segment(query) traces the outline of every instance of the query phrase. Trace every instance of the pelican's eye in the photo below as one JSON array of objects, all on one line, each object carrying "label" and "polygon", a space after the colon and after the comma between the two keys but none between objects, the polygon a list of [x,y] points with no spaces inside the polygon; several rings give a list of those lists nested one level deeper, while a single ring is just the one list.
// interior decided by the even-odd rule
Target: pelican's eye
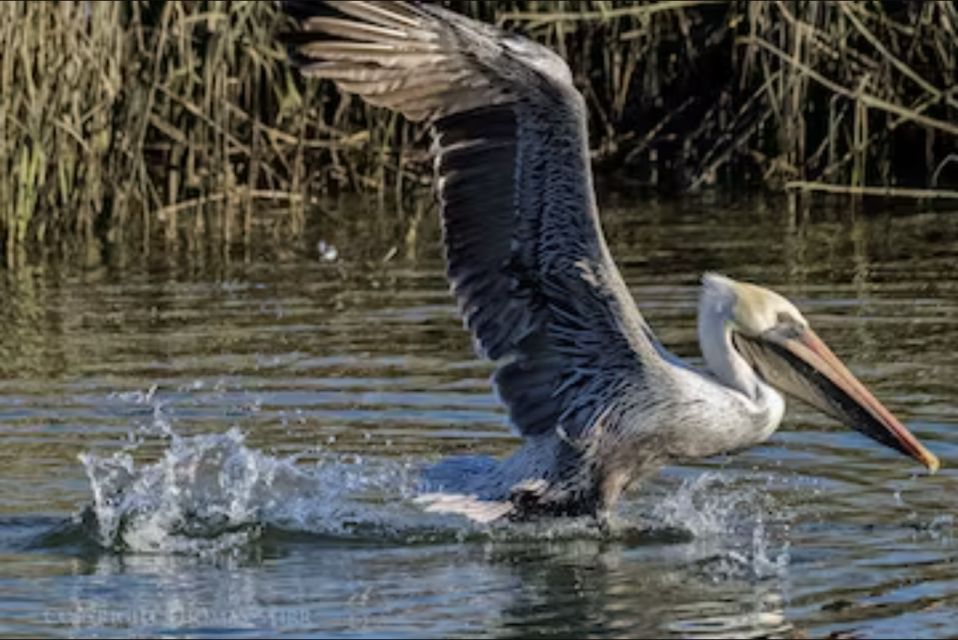
[{"label": "pelican's eye", "polygon": [[799,320],[789,312],[785,311],[780,311],[776,317],[776,324],[774,331],[781,336],[787,338],[796,338],[805,331],[805,324]]}]

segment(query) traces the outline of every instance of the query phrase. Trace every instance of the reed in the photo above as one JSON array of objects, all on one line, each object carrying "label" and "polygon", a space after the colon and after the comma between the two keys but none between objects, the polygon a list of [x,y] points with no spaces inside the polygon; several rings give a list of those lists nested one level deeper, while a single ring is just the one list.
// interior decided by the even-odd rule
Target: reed
[{"label": "reed", "polygon": [[[496,2],[499,20],[565,52],[595,114],[593,137],[597,157],[656,187],[687,191],[713,185],[749,184],[781,191],[788,182],[805,181],[848,187],[851,193],[879,193],[884,186],[899,194],[926,194],[940,187],[958,185],[958,167],[953,162],[958,146],[958,12],[953,2],[818,2],[783,0],[767,2],[675,0],[639,4],[595,1],[589,2]],[[475,3],[465,2],[462,9],[476,11]]]},{"label": "reed", "polygon": [[267,223],[298,231],[303,221],[302,206],[309,180],[307,156],[315,149],[334,148],[345,135],[327,128],[317,115],[330,92],[303,83],[285,61],[285,50],[275,35],[289,26],[274,4],[256,2],[16,2],[0,4],[0,252],[7,267],[21,262],[32,252],[75,253],[81,248],[96,255],[114,245],[135,245],[146,255],[159,237],[165,244],[202,243],[226,247],[252,238],[261,201],[282,202],[282,216],[269,215]]},{"label": "reed", "polygon": [[[278,34],[291,28],[275,3],[246,0],[226,1],[126,0],[122,2],[0,2],[0,263],[11,266],[41,255],[80,255],[96,261],[122,247],[124,255],[205,251],[248,254],[258,238],[297,238],[320,199],[343,190],[372,193],[409,227],[422,218],[422,210],[402,205],[405,196],[429,184],[423,129],[336,92],[332,85],[304,82],[287,63]],[[664,190],[693,190],[718,185],[929,198],[958,186],[958,15],[954,2],[852,2],[663,0],[659,2],[506,0],[455,0],[453,9],[518,30],[566,55],[592,112],[593,155],[600,171],[617,169],[624,178]]]}]

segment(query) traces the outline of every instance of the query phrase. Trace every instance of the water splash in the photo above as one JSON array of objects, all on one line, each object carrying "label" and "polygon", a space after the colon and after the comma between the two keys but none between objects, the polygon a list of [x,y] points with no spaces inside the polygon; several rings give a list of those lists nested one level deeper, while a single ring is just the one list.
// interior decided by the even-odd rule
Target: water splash
[{"label": "water splash", "polygon": [[684,550],[688,560],[699,563],[705,572],[714,580],[733,578],[763,578],[784,575],[790,561],[788,536],[789,532],[788,515],[777,505],[765,487],[760,488],[751,482],[745,486],[722,475],[711,473],[704,473],[696,478],[683,481],[678,488],[665,495],[657,496],[648,517],[659,526],[687,531],[691,540]]},{"label": "water splash", "polygon": [[258,538],[265,527],[330,536],[386,535],[401,528],[411,515],[395,505],[405,503],[415,484],[415,468],[399,461],[379,461],[371,463],[355,456],[325,455],[312,464],[300,464],[296,457],[272,457],[246,445],[244,435],[235,427],[225,433],[184,437],[173,434],[159,460],[138,466],[130,449],[103,456],[87,453],[79,456],[89,478],[93,495],[87,518],[94,523],[94,534],[102,547],[140,552],[186,553],[213,553],[242,546]]},{"label": "water splash", "polygon": [[[394,459],[365,459],[358,455],[338,454],[317,449],[286,457],[272,456],[247,445],[244,433],[235,426],[224,433],[184,436],[174,429],[176,407],[153,387],[146,391],[117,394],[111,397],[135,408],[134,415],[146,416],[146,420],[135,425],[122,449],[106,454],[87,452],[79,456],[91,484],[92,502],[77,518],[98,544],[106,549],[161,553],[211,554],[240,548],[262,537],[265,531],[306,532],[314,536],[414,540],[418,537],[448,533],[448,524],[437,518],[425,518],[411,502],[418,480],[418,464]],[[162,445],[158,458],[155,445]]]},{"label": "water splash", "polygon": [[[421,462],[338,454],[319,449],[281,458],[250,447],[243,432],[235,426],[224,433],[184,436],[174,428],[177,412],[172,400],[153,387],[147,391],[118,394],[112,397],[137,408],[132,414],[146,418],[131,431],[127,444],[110,454],[87,452],[79,456],[91,484],[92,503],[81,516],[86,529],[103,548],[144,553],[213,554],[238,549],[276,531],[355,541],[412,543],[482,538],[489,541],[599,539],[609,535],[588,518],[518,524],[505,522],[481,525],[459,516],[425,512],[417,499]],[[781,545],[765,522],[769,512],[776,527],[781,518],[762,489],[731,482],[718,474],[707,473],[676,486],[656,482],[643,487],[638,501],[627,504],[611,537],[627,544],[664,544],[678,549],[685,561],[709,566],[707,573],[718,578],[779,574],[788,562],[787,541]]]},{"label": "water splash", "polygon": [[[80,454],[94,497],[83,518],[95,539],[104,548],[145,553],[213,554],[240,548],[263,537],[264,531],[295,532],[324,537],[402,543],[461,540],[476,536],[492,541],[538,540],[557,541],[607,536],[589,518],[480,525],[461,517],[424,512],[418,503],[419,465],[406,461],[319,452],[281,458],[250,447],[238,427],[219,434],[180,436],[159,409],[154,416],[153,433],[142,432],[121,450],[108,455]],[[716,578],[770,575],[781,572],[788,563],[787,542],[773,553],[774,539],[765,522],[768,500],[760,490],[733,486],[719,475],[706,474],[665,491],[652,491],[625,510],[613,537],[630,544],[666,544],[679,549],[685,561],[708,566],[707,573]],[[166,442],[157,460],[137,463],[143,449],[153,445],[157,436]]]},{"label": "water splash", "polygon": [[291,532],[323,537],[414,542],[430,538],[469,535],[458,522],[451,528],[447,518],[425,516],[412,502],[418,480],[418,464],[394,459],[370,459],[316,449],[285,457],[271,455],[247,445],[245,434],[235,426],[224,433],[188,436],[176,432],[177,401],[153,387],[148,390],[112,394],[111,399],[119,401],[124,412],[137,418],[121,450],[106,454],[87,452],[79,456],[90,482],[93,502],[76,518],[86,533],[105,549],[143,553],[215,554],[240,549],[272,532]]}]

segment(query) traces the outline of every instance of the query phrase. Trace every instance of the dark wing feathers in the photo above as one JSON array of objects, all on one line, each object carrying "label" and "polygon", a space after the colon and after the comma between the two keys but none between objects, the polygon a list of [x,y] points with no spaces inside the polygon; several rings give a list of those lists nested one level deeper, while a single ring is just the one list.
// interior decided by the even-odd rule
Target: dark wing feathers
[{"label": "dark wing feathers", "polygon": [[307,38],[300,34],[294,54],[304,74],[333,79],[343,89],[416,120],[428,119],[433,131],[438,193],[442,211],[448,274],[464,320],[483,355],[500,363],[493,380],[515,426],[526,436],[557,431],[564,437],[579,438],[590,432],[601,417],[618,411],[624,394],[641,395],[649,369],[658,359],[650,334],[607,251],[596,212],[588,154],[585,106],[562,59],[546,48],[435,6],[406,2],[327,2],[325,6],[299,1],[289,11],[300,19]]}]

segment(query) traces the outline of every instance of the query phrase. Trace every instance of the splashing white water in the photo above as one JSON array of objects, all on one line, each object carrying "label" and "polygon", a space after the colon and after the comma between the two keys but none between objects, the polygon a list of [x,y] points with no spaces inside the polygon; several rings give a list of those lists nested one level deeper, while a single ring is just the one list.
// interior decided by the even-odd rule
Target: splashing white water
[{"label": "splashing white water", "polygon": [[[248,446],[238,427],[219,434],[180,436],[172,426],[173,414],[153,387],[148,392],[118,395],[120,401],[147,406],[148,422],[131,433],[130,442],[121,450],[108,455],[86,453],[79,455],[90,481],[93,499],[84,519],[100,546],[137,552],[207,554],[242,548],[270,529],[329,537],[404,542],[461,539],[475,535],[502,541],[528,539],[556,541],[606,536],[591,519],[481,525],[455,515],[427,513],[417,499],[420,463],[313,451],[290,457],[276,457]],[[788,562],[787,545],[775,552],[764,514],[774,511],[763,491],[732,484],[719,475],[709,473],[663,491],[657,483],[643,488],[639,501],[626,506],[621,531],[626,539],[637,532],[642,543],[684,542],[675,546],[686,562],[710,562],[709,575],[740,577],[780,573]],[[148,462],[143,462],[158,441],[165,447]],[[661,534],[664,529],[683,531],[681,538]]]},{"label": "splashing white water", "polygon": [[[304,464],[295,457],[274,457],[247,446],[244,435],[236,427],[224,433],[182,437],[164,423],[163,430],[168,444],[157,461],[137,465],[136,450],[150,441],[142,439],[111,455],[80,454],[94,494],[90,510],[98,543],[106,548],[139,552],[209,554],[239,548],[259,538],[264,527],[338,538],[417,540],[430,536],[463,538],[481,532],[496,540],[536,539],[553,540],[603,536],[590,518],[485,527],[454,516],[425,513],[417,502],[418,465],[389,459],[365,459],[351,455],[320,454],[315,462]],[[764,519],[767,507],[760,491],[734,487],[717,475],[705,474],[659,496],[647,496],[653,502],[647,512],[634,519],[656,540],[656,530],[670,529],[685,532],[686,544],[674,545],[686,562],[709,562],[708,574],[717,578],[781,574],[788,562],[787,541],[776,553]],[[636,529],[629,514],[625,515],[625,529]],[[631,506],[643,509],[645,500]]]},{"label": "splashing white water", "polygon": [[264,526],[331,536],[357,535],[357,531],[388,533],[408,521],[410,508],[402,507],[414,490],[416,472],[412,465],[396,461],[379,461],[371,463],[354,456],[323,455],[313,464],[299,464],[295,457],[277,458],[247,447],[243,434],[235,427],[222,434],[181,437],[170,431],[169,445],[158,461],[137,466],[133,454],[138,444],[106,457],[88,453],[80,455],[92,487],[96,535],[101,546],[142,552],[191,553],[217,552],[241,546],[256,538]]},{"label": "splashing white water", "polygon": [[[352,455],[319,454],[316,461],[303,464],[296,456],[276,458],[248,446],[241,431],[235,427],[224,433],[186,437],[176,434],[166,420],[158,419],[160,435],[168,443],[157,461],[136,464],[138,449],[149,444],[151,438],[141,438],[112,455],[80,454],[94,494],[90,512],[97,542],[106,548],[138,552],[207,554],[240,548],[257,539],[266,527],[321,536],[358,539],[391,539],[408,543],[431,537],[462,539],[480,532],[493,540],[512,541],[519,539],[558,540],[604,536],[590,518],[484,527],[460,517],[426,513],[417,502],[418,464],[386,459],[365,459]],[[655,532],[670,529],[686,533],[683,545],[672,545],[686,562],[709,562],[708,574],[714,577],[759,577],[781,572],[788,563],[787,542],[773,554],[773,539],[764,522],[769,500],[759,491],[732,485],[716,474],[705,474],[657,496],[654,491],[632,506],[646,513],[625,513],[625,529],[637,529],[633,522],[642,522],[641,532],[651,532],[649,543],[663,537]]]},{"label": "splashing white water", "polygon": [[[657,500],[652,507],[650,518],[661,526],[687,531],[691,537],[691,542],[686,548],[687,559],[707,563],[709,576],[717,580],[732,577],[747,577],[760,578],[783,575],[790,561],[787,516],[778,509],[768,493],[752,485],[745,486],[729,481],[724,475],[705,473],[692,480],[684,481],[677,489]],[[775,530],[769,527],[770,516]]]}]

